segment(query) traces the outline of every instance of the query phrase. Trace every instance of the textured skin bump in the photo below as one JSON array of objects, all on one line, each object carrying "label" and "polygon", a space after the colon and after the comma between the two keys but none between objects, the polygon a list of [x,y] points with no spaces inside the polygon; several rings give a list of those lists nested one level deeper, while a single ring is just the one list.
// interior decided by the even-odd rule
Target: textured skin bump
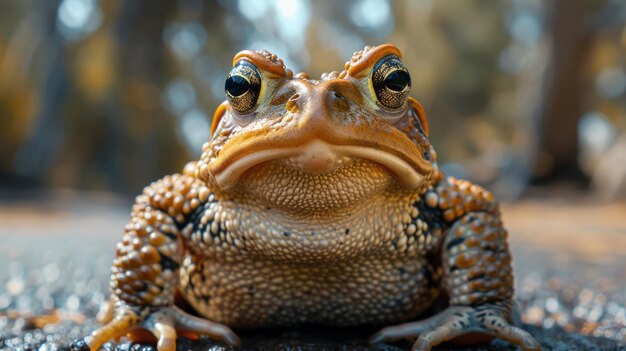
[{"label": "textured skin bump", "polygon": [[507,233],[502,227],[501,222],[497,216],[488,213],[480,212],[466,214],[450,228],[450,232],[444,243],[444,258],[443,263],[446,271],[445,288],[448,292],[450,297],[450,304],[457,305],[476,305],[510,299],[513,295],[512,280],[511,258],[506,240]]},{"label": "textured skin bump", "polygon": [[182,288],[184,295],[197,311],[211,319],[229,325],[240,327],[281,326],[314,323],[345,326],[350,325],[389,323],[405,319],[427,307],[438,294],[428,283],[425,276],[431,268],[425,260],[392,260],[378,261],[360,260],[340,265],[316,265],[288,266],[281,263],[256,264],[252,261],[228,264],[216,265],[189,255],[184,261]]},{"label": "textured skin bump", "polygon": [[442,244],[442,261],[445,273],[444,288],[448,293],[451,305],[476,305],[484,303],[511,299],[513,294],[513,278],[511,266],[511,258],[507,242],[507,233],[501,222],[497,204],[491,193],[470,182],[448,177],[426,192],[423,197],[424,207],[432,212],[427,220],[447,232]]},{"label": "textured skin bump", "polygon": [[178,226],[185,222],[185,217],[198,207],[208,196],[208,189],[195,179],[187,175],[176,174],[165,178],[146,187],[142,195],[138,196],[132,210],[130,223],[126,226],[122,241],[118,244],[112,270],[111,289],[117,298],[135,305],[167,306],[171,304],[178,281],[178,271],[183,250],[179,235]]},{"label": "textured skin bump", "polygon": [[426,192],[423,197],[427,206],[437,211],[438,215],[447,223],[451,223],[471,212],[484,212],[493,213],[498,215],[498,204],[495,202],[492,194],[481,187],[465,180],[459,180],[453,177],[444,177],[442,176],[435,185]]}]

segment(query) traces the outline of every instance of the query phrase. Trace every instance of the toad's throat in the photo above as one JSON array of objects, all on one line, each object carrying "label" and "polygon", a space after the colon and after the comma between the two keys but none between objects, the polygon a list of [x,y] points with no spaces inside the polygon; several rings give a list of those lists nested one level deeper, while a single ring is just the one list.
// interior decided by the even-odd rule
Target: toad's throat
[{"label": "toad's throat", "polygon": [[221,188],[226,189],[235,186],[244,173],[254,166],[265,162],[282,159],[305,173],[321,174],[332,172],[348,159],[363,159],[372,161],[386,167],[398,180],[401,184],[411,189],[418,188],[422,183],[424,176],[403,159],[389,152],[370,147],[350,145],[334,145],[319,139],[315,139],[304,145],[279,148],[263,149],[246,154],[236,160],[226,167],[213,174],[216,181]]}]

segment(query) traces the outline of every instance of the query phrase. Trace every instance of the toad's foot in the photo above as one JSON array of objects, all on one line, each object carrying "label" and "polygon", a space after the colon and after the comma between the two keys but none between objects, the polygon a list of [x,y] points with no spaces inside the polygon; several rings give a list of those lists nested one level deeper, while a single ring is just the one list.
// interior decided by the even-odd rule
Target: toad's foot
[{"label": "toad's foot", "polygon": [[225,342],[231,345],[236,345],[240,343],[239,339],[231,329],[223,325],[190,315],[174,306],[166,307],[139,307],[131,306],[125,303],[119,303],[114,308],[111,302],[98,317],[106,324],[88,336],[81,342],[76,342],[73,349],[97,351],[103,343],[126,334],[130,334],[131,338],[142,335],[137,333],[138,329],[145,329],[155,336],[157,340],[157,347],[159,351],[175,351],[176,345],[177,332],[188,332],[206,335],[216,340]]},{"label": "toad's foot", "polygon": [[371,343],[396,341],[400,339],[418,337],[412,348],[413,351],[429,351],[435,346],[443,342],[453,340],[462,342],[471,340],[476,341],[478,337],[483,336],[488,337],[477,340],[487,340],[494,337],[506,340],[520,347],[526,351],[541,351],[541,345],[527,332],[510,324],[497,307],[487,304],[475,307],[463,306],[452,306],[430,318],[423,320],[385,328],[373,335],[370,339]]}]

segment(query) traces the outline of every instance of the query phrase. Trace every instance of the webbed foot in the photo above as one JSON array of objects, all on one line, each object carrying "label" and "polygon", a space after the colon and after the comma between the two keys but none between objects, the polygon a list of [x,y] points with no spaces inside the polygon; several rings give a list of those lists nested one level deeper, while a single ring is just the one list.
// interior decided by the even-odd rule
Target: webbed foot
[{"label": "webbed foot", "polygon": [[418,337],[412,348],[413,351],[429,351],[436,345],[451,340],[474,343],[478,340],[485,340],[485,337],[503,339],[518,346],[525,351],[541,351],[541,345],[527,332],[510,324],[497,306],[487,304],[474,307],[466,306],[452,306],[432,317],[424,320],[388,327],[381,330],[375,334],[369,339],[369,343],[390,342],[405,338]]}]

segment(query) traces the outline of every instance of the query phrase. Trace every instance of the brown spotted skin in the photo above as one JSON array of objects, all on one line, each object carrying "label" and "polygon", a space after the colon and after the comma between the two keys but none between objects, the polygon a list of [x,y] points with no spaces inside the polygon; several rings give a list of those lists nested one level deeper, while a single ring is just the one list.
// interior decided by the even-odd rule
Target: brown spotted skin
[{"label": "brown spotted skin", "polygon": [[119,299],[137,305],[167,306],[171,304],[173,295],[178,287],[178,271],[183,253],[183,245],[178,227],[185,222],[186,215],[197,209],[209,196],[209,189],[193,177],[177,174],[165,178],[146,187],[142,195],[138,196],[132,210],[130,223],[126,227],[122,241],[118,244],[112,270],[111,289]]},{"label": "brown spotted skin", "polygon": [[[413,349],[425,351],[442,342],[478,334],[502,338],[531,351],[541,348],[526,332],[511,325],[513,286],[511,259],[496,202],[488,191],[469,182],[448,177],[438,170],[435,151],[428,139],[428,124],[423,108],[396,85],[384,92],[389,101],[407,100],[400,109],[389,110],[372,89],[372,79],[387,79],[374,71],[386,59],[401,60],[400,50],[390,44],[357,51],[341,72],[324,73],[318,82],[305,73],[293,74],[278,57],[267,52],[243,51],[235,56],[234,66],[243,61],[257,70],[262,86],[258,87],[258,100],[252,111],[240,114],[230,105],[251,102],[244,94],[219,106],[214,116],[212,138],[204,145],[201,160],[188,165],[181,174],[169,176],[151,184],[138,196],[113,264],[111,279],[111,299],[99,317],[106,324],[84,340],[93,351],[109,339],[143,328],[157,337],[159,350],[174,350],[177,332],[194,332],[233,344],[239,341],[229,327],[287,326],[310,323],[344,326],[405,324],[387,327],[372,337],[371,342],[391,341],[407,337],[418,338]],[[174,293],[178,290],[201,317],[193,317],[174,306]],[[415,320],[444,296],[450,306],[426,320]],[[402,67],[398,60],[387,67]]]},{"label": "brown spotted skin", "polygon": [[510,253],[507,242],[507,233],[501,222],[497,204],[489,192],[467,181],[448,177],[426,193],[424,198],[428,207],[439,211],[444,224],[448,229],[442,244],[442,260],[445,277],[443,286],[448,293],[451,305],[471,305],[508,300],[513,297],[513,278]]}]

